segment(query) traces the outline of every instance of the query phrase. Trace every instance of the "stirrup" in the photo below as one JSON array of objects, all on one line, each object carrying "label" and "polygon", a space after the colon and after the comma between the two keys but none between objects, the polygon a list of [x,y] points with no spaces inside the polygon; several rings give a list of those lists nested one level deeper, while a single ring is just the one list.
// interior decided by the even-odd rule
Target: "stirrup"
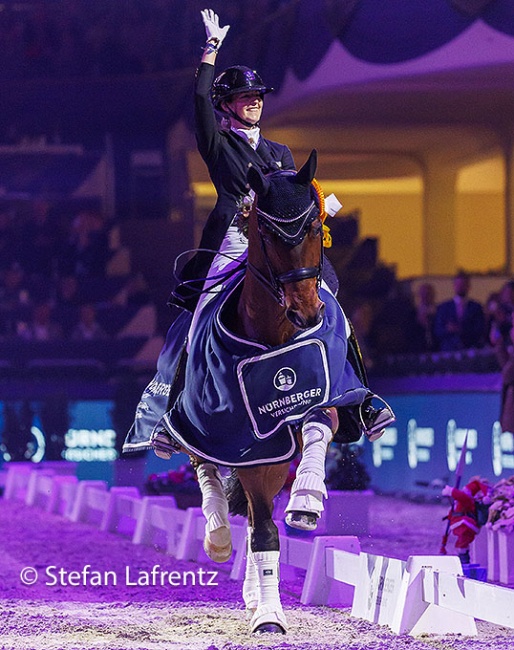
[{"label": "stirrup", "polygon": [[151,445],[155,454],[161,459],[168,460],[172,457],[172,455],[178,451],[176,444],[168,433],[164,430],[160,430],[151,441]]},{"label": "stirrup", "polygon": [[362,432],[371,443],[382,437],[385,432],[385,428],[396,421],[396,417],[390,405],[381,397],[375,394],[371,394],[366,400],[376,399],[383,403],[384,407],[380,409],[375,409],[370,403],[369,407],[372,408],[375,414],[375,420],[369,424],[365,424],[363,412],[363,403],[360,404],[358,409]]}]

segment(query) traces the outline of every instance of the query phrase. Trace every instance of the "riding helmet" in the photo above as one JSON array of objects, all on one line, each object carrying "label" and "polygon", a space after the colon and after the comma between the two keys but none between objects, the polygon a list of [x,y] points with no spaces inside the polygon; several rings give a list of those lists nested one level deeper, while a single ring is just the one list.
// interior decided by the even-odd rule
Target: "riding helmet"
[{"label": "riding helmet", "polygon": [[219,109],[222,102],[225,101],[233,95],[244,92],[255,91],[265,94],[273,91],[274,89],[265,85],[257,72],[245,66],[231,66],[222,72],[214,81],[211,90],[211,98],[215,108]]}]

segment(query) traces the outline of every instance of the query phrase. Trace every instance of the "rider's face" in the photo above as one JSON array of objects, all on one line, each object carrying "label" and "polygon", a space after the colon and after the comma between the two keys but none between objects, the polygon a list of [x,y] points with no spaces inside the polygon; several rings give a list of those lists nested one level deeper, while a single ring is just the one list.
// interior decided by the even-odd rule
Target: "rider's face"
[{"label": "rider's face", "polygon": [[[261,117],[263,105],[263,97],[261,93],[254,91],[250,91],[246,92],[240,93],[232,97],[232,101],[227,103],[228,106],[237,116],[254,125],[258,123]],[[238,123],[238,127],[243,126]]]}]

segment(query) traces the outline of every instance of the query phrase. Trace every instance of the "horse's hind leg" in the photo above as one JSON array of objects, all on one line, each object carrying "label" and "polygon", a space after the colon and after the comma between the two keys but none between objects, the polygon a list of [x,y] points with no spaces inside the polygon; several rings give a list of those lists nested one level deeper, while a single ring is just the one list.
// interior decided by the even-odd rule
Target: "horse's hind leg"
[{"label": "horse's hind leg", "polygon": [[[249,508],[249,531],[250,537],[248,551],[247,563],[251,563],[249,579],[250,583],[246,587],[251,587],[251,593],[244,597],[248,607],[256,607],[250,625],[252,633],[285,633],[287,625],[280,599],[279,588],[279,539],[278,530],[272,519],[273,498],[283,486],[287,473],[287,465],[260,467],[250,469],[238,470],[238,475],[248,498]],[[252,606],[246,601],[249,595],[253,598]]]},{"label": "horse's hind leg", "polygon": [[209,462],[203,462],[192,458],[192,462],[195,467],[202,496],[202,511],[207,521],[205,530],[204,549],[209,558],[216,562],[225,562],[232,556],[232,546],[230,526],[228,519],[228,503],[223,488],[221,477],[217,467]]},{"label": "horse's hind leg", "polygon": [[247,612],[252,616],[257,608],[258,604],[259,588],[259,581],[258,572],[255,564],[251,547],[253,528],[249,525],[247,530],[246,545],[246,558],[245,575],[243,585],[243,598]]},{"label": "horse's hind leg", "polygon": [[328,447],[337,428],[337,412],[335,408],[316,410],[306,418],[302,430],[302,438],[303,444],[302,457],[296,472],[296,477],[291,488],[291,495],[286,510],[286,523],[292,527],[304,530],[314,530],[317,526],[317,521],[323,510],[323,498],[327,496],[325,482],[325,459]]}]

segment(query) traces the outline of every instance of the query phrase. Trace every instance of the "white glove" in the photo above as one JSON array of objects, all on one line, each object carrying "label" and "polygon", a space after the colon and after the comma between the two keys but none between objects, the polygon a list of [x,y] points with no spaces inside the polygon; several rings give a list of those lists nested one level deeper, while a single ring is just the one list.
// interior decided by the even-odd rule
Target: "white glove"
[{"label": "white glove", "polygon": [[447,485],[446,485],[441,492],[442,496],[446,496],[451,497],[452,492],[453,488],[451,486]]},{"label": "white glove", "polygon": [[219,47],[223,41],[231,25],[227,25],[224,27],[220,27],[218,15],[211,9],[206,9],[201,11],[201,13],[206,32],[206,40],[217,39]]}]

